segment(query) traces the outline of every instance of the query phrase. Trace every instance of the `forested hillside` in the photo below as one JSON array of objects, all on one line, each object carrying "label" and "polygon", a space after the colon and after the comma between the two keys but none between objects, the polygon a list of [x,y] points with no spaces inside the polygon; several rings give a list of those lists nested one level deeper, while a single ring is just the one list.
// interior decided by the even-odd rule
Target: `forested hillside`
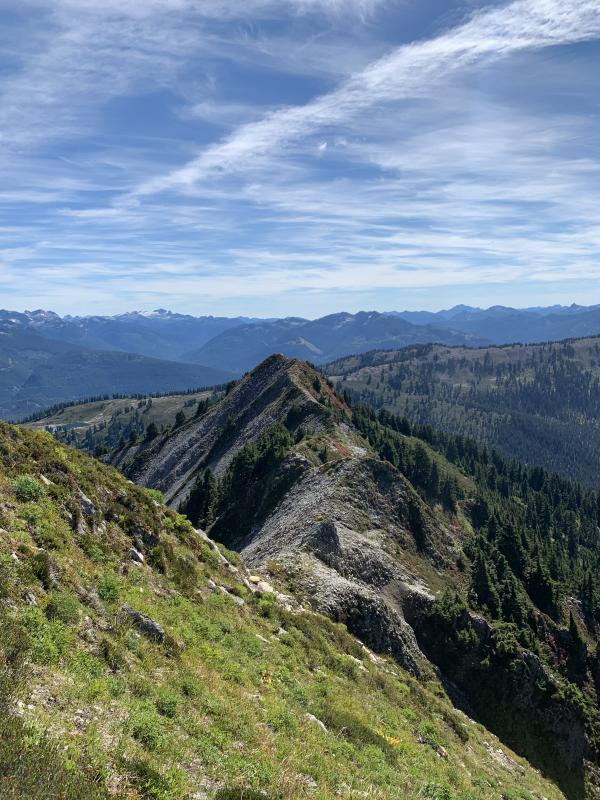
[{"label": "forested hillside", "polygon": [[483,444],[491,445],[529,465],[539,465],[575,479],[588,486],[600,486],[600,339],[593,338],[538,345],[518,345],[475,349],[453,348],[436,345],[414,346],[395,351],[369,353],[340,360],[330,365],[327,370],[339,387],[355,400],[408,417],[411,421],[472,438]]},{"label": "forested hillside", "polygon": [[51,432],[57,440],[99,457],[109,454],[128,443],[135,442],[139,439],[151,438],[168,428],[172,429],[180,426],[189,418],[203,413],[224,391],[216,388],[176,394],[93,398],[83,403],[64,403],[22,422],[35,430],[45,430]]},{"label": "forested hillside", "polygon": [[182,391],[193,388],[220,384],[230,379],[231,375],[224,370],[203,367],[199,365],[165,361],[127,352],[93,350],[73,344],[46,338],[13,324],[0,321],[0,418],[17,421],[54,405],[106,394],[140,394]]}]

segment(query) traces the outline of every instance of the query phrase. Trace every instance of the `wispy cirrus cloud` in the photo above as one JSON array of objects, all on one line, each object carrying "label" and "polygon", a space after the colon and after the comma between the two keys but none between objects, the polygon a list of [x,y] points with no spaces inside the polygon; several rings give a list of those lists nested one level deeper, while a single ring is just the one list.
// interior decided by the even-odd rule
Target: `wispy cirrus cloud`
[{"label": "wispy cirrus cloud", "polygon": [[[21,23],[13,23],[0,32],[0,42],[9,65],[0,83],[0,147],[34,145],[41,141],[97,132],[101,118],[97,110],[113,98],[163,88],[180,94],[180,105],[188,102],[192,110],[214,102],[210,89],[214,74],[211,58],[224,58],[245,63],[272,64],[274,59],[287,60],[287,67],[294,70],[301,58],[305,70],[313,59],[317,69],[323,69],[329,54],[315,42],[287,41],[285,32],[273,34],[265,45],[260,26],[254,30],[255,22],[281,22],[293,16],[313,15],[339,18],[343,8],[345,19],[366,17],[384,4],[385,0],[252,0],[243,3],[225,0],[105,0],[26,0],[20,5]],[[303,52],[296,63],[295,50]],[[193,76],[189,72],[189,63],[194,63]]]},{"label": "wispy cirrus cloud", "polygon": [[104,14],[110,12],[138,17],[142,17],[157,13],[170,13],[191,11],[205,17],[216,18],[252,18],[261,13],[277,16],[290,11],[300,13],[316,12],[331,14],[348,13],[369,14],[389,0],[247,0],[243,3],[233,0],[145,0],[144,4],[136,0],[51,0],[30,0],[30,4],[40,7],[51,5],[71,11]]},{"label": "wispy cirrus cloud", "polygon": [[246,166],[253,157],[262,156],[315,130],[338,124],[378,104],[421,96],[428,93],[432,83],[453,72],[482,60],[500,58],[514,52],[590,40],[600,36],[600,7],[595,0],[517,0],[505,7],[477,14],[467,23],[431,40],[403,45],[390,54],[380,59],[333,91],[301,106],[284,108],[270,113],[261,120],[244,125],[223,141],[208,147],[198,156],[183,167],[142,184],[137,191],[141,195],[172,189],[184,189],[216,172],[224,172]]}]

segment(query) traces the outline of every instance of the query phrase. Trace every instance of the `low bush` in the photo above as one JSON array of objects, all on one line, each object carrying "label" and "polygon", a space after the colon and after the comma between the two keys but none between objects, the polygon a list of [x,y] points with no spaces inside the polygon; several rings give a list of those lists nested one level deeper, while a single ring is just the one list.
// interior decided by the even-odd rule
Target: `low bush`
[{"label": "low bush", "polygon": [[40,500],[46,493],[44,486],[36,479],[32,475],[25,474],[17,477],[13,482],[13,488],[16,498],[21,502],[32,502]]},{"label": "low bush", "polygon": [[120,587],[118,579],[114,576],[110,575],[105,575],[99,580],[97,589],[99,597],[106,602],[112,602],[118,600],[120,593]]},{"label": "low bush", "polygon": [[131,734],[146,750],[151,751],[157,750],[161,745],[164,739],[164,735],[160,721],[152,712],[144,710],[134,714],[130,721]]},{"label": "low bush", "polygon": [[176,695],[172,692],[168,690],[163,690],[157,698],[155,703],[157,710],[161,715],[171,719],[174,719],[177,715],[177,708],[178,700]]},{"label": "low bush", "polygon": [[67,625],[74,624],[79,618],[79,603],[73,596],[62,592],[51,596],[47,603],[45,610],[46,615],[49,620],[58,620]]}]

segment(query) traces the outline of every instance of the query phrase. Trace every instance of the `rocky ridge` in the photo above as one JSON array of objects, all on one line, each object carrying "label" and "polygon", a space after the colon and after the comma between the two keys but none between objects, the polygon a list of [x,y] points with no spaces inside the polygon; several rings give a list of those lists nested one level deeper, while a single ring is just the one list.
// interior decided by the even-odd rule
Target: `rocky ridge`
[{"label": "rocky ridge", "polygon": [[[239,552],[250,567],[278,574],[315,608],[342,623],[372,649],[395,658],[402,667],[421,677],[440,675],[457,703],[477,713],[563,783],[572,799],[596,792],[597,758],[595,736],[578,704],[564,692],[563,680],[546,662],[519,645],[507,660],[502,654],[497,631],[481,616],[468,611],[463,626],[471,642],[466,655],[449,664],[443,643],[450,631],[435,628],[436,599],[442,589],[463,587],[460,564],[462,547],[472,532],[465,518],[428,504],[396,468],[377,457],[351,423],[351,413],[324,379],[305,363],[274,355],[239,382],[215,408],[175,433],[118,454],[115,462],[138,482],[162,490],[172,506],[184,502],[197,477],[209,467],[217,476],[226,476],[235,459],[275,425],[287,428],[296,439],[283,459],[260,479],[261,498],[274,497],[259,513],[251,510],[242,530],[227,524],[227,513],[213,521],[209,534]],[[252,487],[238,487],[242,495]]]}]

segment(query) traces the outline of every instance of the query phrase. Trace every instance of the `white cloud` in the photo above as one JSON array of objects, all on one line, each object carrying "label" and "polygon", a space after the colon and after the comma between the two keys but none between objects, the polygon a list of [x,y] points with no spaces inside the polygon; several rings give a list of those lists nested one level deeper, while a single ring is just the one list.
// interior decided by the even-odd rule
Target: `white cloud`
[{"label": "white cloud", "polygon": [[50,4],[61,7],[71,12],[84,12],[98,14],[104,16],[108,13],[126,14],[133,17],[142,17],[160,13],[193,12],[203,17],[222,19],[250,18],[263,14],[270,17],[278,17],[285,13],[323,13],[335,15],[346,14],[370,15],[387,0],[245,0],[241,2],[237,0],[45,0],[41,0],[38,5],[46,6]]},{"label": "white cloud", "polygon": [[220,174],[252,164],[252,159],[270,154],[275,150],[326,126],[338,125],[376,105],[424,95],[429,91],[432,83],[448,77],[449,73],[481,61],[502,57],[514,52],[588,40],[600,36],[600,7],[597,0],[517,0],[506,7],[477,14],[469,22],[434,39],[401,46],[389,55],[380,59],[333,91],[304,105],[285,108],[267,114],[262,120],[243,125],[226,140],[206,148],[201,154],[181,168],[143,183],[137,191],[143,195],[174,189],[184,190],[214,173]]},{"label": "white cloud", "polygon": [[[48,141],[99,134],[103,106],[113,98],[154,90],[170,90],[181,99],[181,112],[228,124],[254,118],[261,113],[257,106],[253,111],[239,103],[224,103],[216,109],[211,58],[303,73],[341,76],[366,59],[355,36],[343,36],[352,20],[366,18],[383,4],[385,0],[262,0],[68,0],[22,0],[28,13],[22,26],[0,30],[0,43],[8,65],[0,74],[0,149],[19,149]],[[302,19],[307,13],[332,16],[331,32],[306,37],[285,33],[292,19]],[[259,23],[275,20],[286,23],[281,32],[267,36]]]}]

